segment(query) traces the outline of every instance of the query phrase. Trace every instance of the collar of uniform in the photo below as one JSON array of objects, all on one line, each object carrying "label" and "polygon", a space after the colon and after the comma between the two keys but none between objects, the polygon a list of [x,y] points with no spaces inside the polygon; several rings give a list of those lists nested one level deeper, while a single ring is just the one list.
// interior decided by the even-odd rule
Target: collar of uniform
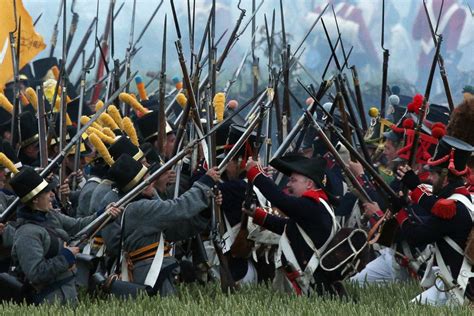
[{"label": "collar of uniform", "polygon": [[320,202],[319,199],[321,198],[325,200],[326,201],[328,201],[328,198],[325,192],[321,189],[312,189],[307,191],[302,194],[302,197],[307,197],[313,200],[318,203]]},{"label": "collar of uniform", "polygon": [[17,217],[25,220],[29,220],[39,222],[45,222],[47,213],[39,211],[35,211],[30,208],[26,206],[25,206],[17,210]]}]

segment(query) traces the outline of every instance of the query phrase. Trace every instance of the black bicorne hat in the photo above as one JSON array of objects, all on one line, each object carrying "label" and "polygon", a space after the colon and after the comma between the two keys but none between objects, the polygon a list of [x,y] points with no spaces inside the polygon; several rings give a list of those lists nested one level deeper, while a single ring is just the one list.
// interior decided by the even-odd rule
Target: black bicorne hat
[{"label": "black bicorne hat", "polygon": [[32,167],[24,166],[20,171],[11,178],[10,183],[11,186],[16,195],[19,197],[21,202],[25,203],[31,200],[35,197],[42,192],[46,191],[50,191],[54,188],[53,184],[49,183],[38,174]]},{"label": "black bicorne hat", "polygon": [[116,160],[123,154],[127,154],[137,161],[140,161],[144,156],[144,154],[139,147],[135,146],[130,140],[127,136],[121,136],[116,138],[115,142],[109,146],[108,150],[114,160]]},{"label": "black bicorne hat", "polygon": [[432,171],[433,170],[448,169],[449,172],[454,175],[459,176],[465,175],[469,170],[467,163],[474,149],[474,147],[467,143],[451,136],[444,136],[439,142],[437,146],[433,157],[428,160],[428,165]]},{"label": "black bicorne hat", "polygon": [[20,134],[19,141],[20,147],[24,147],[32,144],[38,141],[39,137],[38,132],[38,124],[36,119],[34,115],[29,111],[25,111],[19,115],[20,123],[19,122],[20,127],[20,131],[21,135]]},{"label": "black bicorne hat", "polygon": [[[153,142],[158,135],[159,114],[158,111],[151,111],[136,120],[136,123],[142,140],[146,142]],[[172,133],[173,130],[170,124],[166,121],[166,134]]]},{"label": "black bicorne hat", "polygon": [[128,192],[138,184],[143,178],[146,174],[148,170],[144,165],[137,161],[127,154],[122,154],[109,169],[108,174],[110,179],[115,182],[116,186],[123,192]]},{"label": "black bicorne hat", "polygon": [[289,155],[274,159],[270,163],[270,165],[287,176],[291,176],[292,173],[300,174],[309,178],[315,182],[320,188],[326,188],[323,182],[325,175],[325,170],[327,162],[324,158],[320,157],[310,158],[298,155]]}]

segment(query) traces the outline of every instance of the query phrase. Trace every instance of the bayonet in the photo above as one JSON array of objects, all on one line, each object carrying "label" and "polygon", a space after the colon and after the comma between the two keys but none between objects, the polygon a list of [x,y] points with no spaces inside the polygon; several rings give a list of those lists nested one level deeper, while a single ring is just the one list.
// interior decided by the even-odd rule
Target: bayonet
[{"label": "bayonet", "polygon": [[[441,52],[438,57],[438,63],[440,74],[442,79],[445,92],[447,99],[448,105],[451,113],[454,109],[454,103],[452,97],[451,91],[444,63],[444,61]],[[424,0],[423,3],[425,11],[433,41],[435,46],[437,46],[436,34],[438,28],[441,15],[443,10],[444,0],[442,2],[440,10],[437,21],[436,29],[434,31],[431,21],[427,6],[426,1]]]},{"label": "bayonet", "polygon": [[383,68],[382,79],[381,106],[381,110],[380,112],[381,118],[385,118],[386,112],[387,87],[388,67],[389,58],[390,54],[389,55],[389,50],[384,47],[384,37],[385,15],[385,0],[382,0],[382,20],[381,43],[381,47],[383,51]]},{"label": "bayonet", "polygon": [[72,18],[70,26],[66,44],[66,56],[69,51],[73,39],[76,31],[79,20],[79,15],[78,13],[74,11],[76,0],[72,0],[71,7]]},{"label": "bayonet", "polygon": [[55,48],[57,43],[57,37],[59,32],[58,27],[62,12],[62,8],[65,4],[64,5],[64,0],[61,0],[58,11],[56,23],[54,25],[53,29],[53,33],[50,40],[51,44],[50,50],[49,57],[53,57]]}]

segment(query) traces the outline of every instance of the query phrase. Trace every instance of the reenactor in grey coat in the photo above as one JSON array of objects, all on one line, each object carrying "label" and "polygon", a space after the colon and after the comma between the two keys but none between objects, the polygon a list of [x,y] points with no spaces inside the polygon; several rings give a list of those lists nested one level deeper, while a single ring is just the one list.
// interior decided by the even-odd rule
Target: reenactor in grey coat
[{"label": "reenactor in grey coat", "polygon": [[[122,263],[125,259],[126,264],[122,264],[122,278],[124,274],[131,282],[148,285],[153,288],[153,292],[168,295],[174,293],[172,272],[177,271],[178,263],[176,259],[171,256],[169,242],[179,241],[192,237],[206,229],[209,223],[210,213],[208,209],[212,188],[219,179],[219,175],[217,169],[211,169],[187,191],[177,198],[172,200],[162,200],[157,196],[152,184],[137,198],[127,206],[120,226],[117,221],[104,229],[103,234],[107,247],[122,249],[123,253]],[[115,163],[108,172],[117,187],[105,197],[103,202],[111,203],[114,198],[118,199],[136,186],[146,176],[147,168],[124,153]],[[156,267],[156,278],[150,282],[146,281],[148,274],[159,248],[160,239],[163,244],[163,252],[161,256],[162,264]],[[123,246],[120,245],[120,234]],[[123,271],[125,266],[127,271]]]},{"label": "reenactor in grey coat", "polygon": [[[33,287],[32,301],[36,304],[58,302],[62,304],[75,304],[77,300],[77,295],[74,272],[75,268],[75,256],[79,251],[79,247],[68,247],[65,242],[69,240],[69,236],[77,232],[96,218],[96,214],[80,219],[72,218],[52,209],[52,186],[31,168],[23,167],[10,181],[11,186],[20,199],[23,205],[17,210],[17,222],[18,226],[15,234],[12,252],[12,258],[15,265],[14,271]],[[116,216],[121,212],[118,208],[111,207],[107,211]]]}]

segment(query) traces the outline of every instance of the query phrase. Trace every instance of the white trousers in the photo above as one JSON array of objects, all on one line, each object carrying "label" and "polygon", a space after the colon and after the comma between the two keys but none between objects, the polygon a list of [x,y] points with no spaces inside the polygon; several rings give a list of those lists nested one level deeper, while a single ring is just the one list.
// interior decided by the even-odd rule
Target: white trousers
[{"label": "white trousers", "polygon": [[396,252],[391,248],[384,248],[380,250],[380,256],[368,263],[364,269],[349,280],[357,283],[361,286],[368,284],[396,282],[406,281],[410,278],[407,269],[401,266],[396,262],[394,253]]},{"label": "white trousers", "polygon": [[450,296],[447,292],[443,292],[444,288],[444,283],[440,279],[436,279],[436,284],[426,290],[410,301],[413,303],[417,303],[425,305],[443,306],[448,304],[450,300]]}]

